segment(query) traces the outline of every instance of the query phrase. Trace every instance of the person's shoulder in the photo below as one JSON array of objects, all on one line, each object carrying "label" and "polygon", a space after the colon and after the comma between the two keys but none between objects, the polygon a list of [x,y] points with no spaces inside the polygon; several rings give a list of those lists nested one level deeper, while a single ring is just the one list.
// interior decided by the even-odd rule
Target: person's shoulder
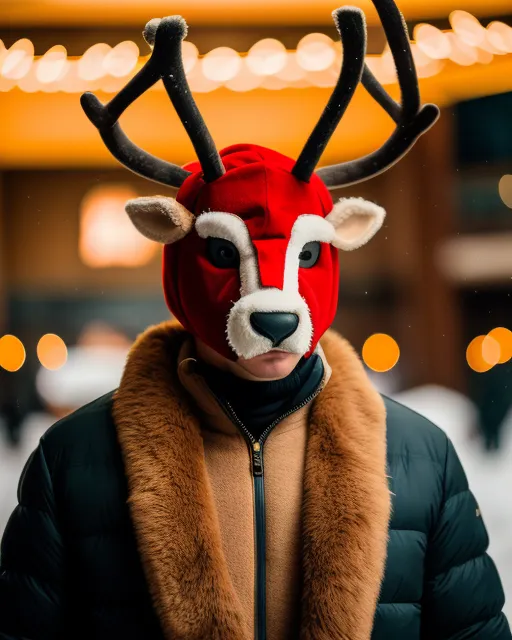
[{"label": "person's shoulder", "polygon": [[43,435],[40,440],[40,444],[50,467],[56,462],[60,465],[69,466],[75,464],[79,464],[81,460],[103,457],[117,446],[114,421],[112,415],[113,398],[115,391],[111,391],[78,409],[55,423]]},{"label": "person's shoulder", "polygon": [[399,456],[428,458],[435,463],[444,466],[446,458],[448,445],[448,438],[443,430],[426,418],[413,410],[390,398],[382,395],[386,409],[388,457]]}]

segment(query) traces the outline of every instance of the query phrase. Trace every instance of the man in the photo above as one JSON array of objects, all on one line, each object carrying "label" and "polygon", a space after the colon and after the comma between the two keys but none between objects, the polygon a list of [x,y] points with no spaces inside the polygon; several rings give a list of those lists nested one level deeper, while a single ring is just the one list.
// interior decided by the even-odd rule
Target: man
[{"label": "man", "polygon": [[[22,474],[19,502],[3,538],[0,580],[0,639],[45,639],[292,640],[444,640],[510,640],[499,576],[486,552],[488,537],[453,446],[441,431],[404,407],[381,397],[370,384],[353,349],[329,329],[337,307],[338,249],[352,250],[367,242],[381,226],[385,212],[377,205],[353,198],[332,202],[328,189],[370,177],[395,162],[434,121],[438,111],[431,105],[420,108],[413,62],[400,14],[390,0],[376,2],[401,76],[403,105],[394,104],[364,65],[364,16],[353,7],[334,12],[345,50],[342,70],[331,100],[297,162],[263,147],[237,144],[218,153],[187,87],[179,50],[187,29],[179,16],[148,23],[144,36],[155,49],[145,68],[105,107],[90,93],[81,102],[112,153],[135,172],[179,188],[177,199],[161,196],[131,200],[125,209],[143,234],[164,244],[164,290],[169,307],[180,323],[165,323],[142,333],[130,352],[120,387],[61,421],[45,434]],[[128,141],[116,122],[124,108],[161,77],[194,145],[200,162],[182,168],[152,157]],[[371,157],[314,171],[315,166],[360,79],[399,124],[390,141]]]}]

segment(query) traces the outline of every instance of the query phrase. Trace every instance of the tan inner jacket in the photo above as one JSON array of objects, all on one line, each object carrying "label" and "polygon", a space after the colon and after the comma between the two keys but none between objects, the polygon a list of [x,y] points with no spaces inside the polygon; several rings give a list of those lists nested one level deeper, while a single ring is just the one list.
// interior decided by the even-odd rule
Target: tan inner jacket
[{"label": "tan inner jacket", "polygon": [[[165,323],[147,330],[133,345],[114,403],[114,416],[127,472],[131,513],[148,584],[165,633],[169,640],[251,640],[254,636],[254,522],[251,465],[247,443],[214,398],[204,380],[194,372],[193,339],[177,324]],[[270,433],[264,446],[267,576],[267,640],[315,639],[369,640],[385,561],[390,503],[385,467],[385,412],[381,398],[372,387],[356,354],[347,342],[330,330],[321,341],[325,372],[322,391],[312,403],[284,419]]]}]

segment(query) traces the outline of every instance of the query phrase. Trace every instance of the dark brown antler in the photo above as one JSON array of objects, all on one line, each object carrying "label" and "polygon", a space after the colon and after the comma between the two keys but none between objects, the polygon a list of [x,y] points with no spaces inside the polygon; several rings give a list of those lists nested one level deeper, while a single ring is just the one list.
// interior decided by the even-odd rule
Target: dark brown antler
[{"label": "dark brown antler", "polygon": [[149,45],[153,47],[152,55],[144,66],[108,104],[103,105],[94,94],[88,92],[81,95],[81,104],[86,114],[99,131],[101,136],[107,147],[116,158],[129,169],[145,177],[160,183],[179,188],[190,172],[176,165],[162,160],[141,149],[129,140],[120,127],[118,119],[127,107],[161,78],[167,92],[192,142],[203,170],[205,181],[210,182],[223,175],[225,170],[212,138],[192,96],[184,71],[181,52],[181,43],[187,32],[187,26],[182,16],[171,16],[160,20],[152,20],[145,26],[144,37]]},{"label": "dark brown antler", "polygon": [[321,117],[307,141],[292,171],[295,176],[301,180],[308,182],[328,142],[347,108],[360,81],[363,69],[366,50],[366,29],[364,13],[360,9],[353,7],[343,7],[334,11],[332,15],[343,45],[343,60],[341,70],[335,88]]},{"label": "dark brown antler", "polygon": [[[431,127],[439,116],[439,109],[434,104],[427,104],[421,107],[417,77],[405,22],[393,0],[373,0],[385,31],[396,68],[401,94],[401,106],[392,99],[365,64],[362,75],[362,84],[370,94],[385,110],[397,125],[391,137],[376,151],[356,160],[320,168],[315,172],[324,182],[328,188],[333,189],[363,181],[388,169],[407,153],[419,137]],[[322,152],[333,132],[322,127],[316,136],[322,139]]]}]

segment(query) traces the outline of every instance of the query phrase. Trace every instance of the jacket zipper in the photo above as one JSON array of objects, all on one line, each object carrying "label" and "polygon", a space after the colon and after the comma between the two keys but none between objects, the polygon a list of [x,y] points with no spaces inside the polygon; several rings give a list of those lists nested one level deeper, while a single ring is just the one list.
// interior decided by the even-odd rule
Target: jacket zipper
[{"label": "jacket zipper", "polygon": [[263,461],[263,445],[270,432],[277,424],[290,415],[305,406],[315,398],[325,385],[320,384],[318,388],[298,405],[281,415],[268,426],[257,441],[238,417],[230,403],[215,396],[220,404],[243,433],[250,448],[251,466],[253,480],[254,502],[255,553],[255,627],[254,640],[266,640],[266,532]]}]

